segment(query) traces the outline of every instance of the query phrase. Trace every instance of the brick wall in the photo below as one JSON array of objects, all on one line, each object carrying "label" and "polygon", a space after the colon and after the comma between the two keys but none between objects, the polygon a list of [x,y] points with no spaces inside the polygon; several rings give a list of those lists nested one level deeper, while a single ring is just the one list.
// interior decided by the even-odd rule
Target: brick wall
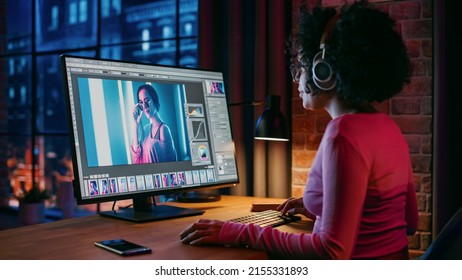
[{"label": "brick wall", "polygon": [[[432,171],[431,167],[432,157],[432,57],[432,0],[400,1],[387,1],[369,0],[374,6],[388,13],[396,20],[398,29],[401,33],[407,47],[413,69],[411,83],[403,89],[401,93],[391,99],[375,106],[382,112],[388,113],[396,122],[401,129],[409,145],[414,174],[415,187],[418,201],[419,214],[418,233],[410,238],[411,257],[422,254],[431,242],[431,211]],[[327,124],[330,120],[330,116],[325,112],[314,112],[304,110],[296,89],[294,87],[292,105],[292,196],[301,196],[317,149]],[[343,4],[344,0],[330,0],[316,1],[305,1],[312,6],[317,2],[322,2],[323,7],[337,7]],[[301,0],[293,1],[293,18],[295,23]]]}]

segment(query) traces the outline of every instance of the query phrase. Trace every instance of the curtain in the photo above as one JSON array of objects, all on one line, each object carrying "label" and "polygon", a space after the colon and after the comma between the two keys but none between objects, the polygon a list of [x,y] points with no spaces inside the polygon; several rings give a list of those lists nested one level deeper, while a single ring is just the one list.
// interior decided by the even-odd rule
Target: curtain
[{"label": "curtain", "polygon": [[434,239],[449,220],[462,206],[462,189],[460,185],[460,160],[462,156],[462,124],[460,116],[460,105],[462,101],[462,87],[459,68],[462,63],[462,59],[460,55],[460,48],[455,42],[462,30],[459,20],[459,13],[460,9],[456,2],[444,1],[433,1],[434,14],[433,27],[434,27],[433,38],[434,83],[433,126],[433,171],[432,194],[433,198],[432,213],[432,233]]},{"label": "curtain", "polygon": [[227,99],[229,104],[244,104],[229,107],[236,152],[240,182],[237,187],[231,188],[230,193],[236,195],[251,195],[265,197],[288,197],[290,193],[290,186],[291,178],[290,173],[291,151],[290,142],[280,142],[253,140],[255,125],[259,115],[263,112],[265,106],[255,106],[249,105],[254,101],[264,100],[268,94],[279,95],[281,99],[281,109],[290,124],[292,88],[285,50],[286,41],[290,32],[291,1],[277,0],[199,0],[199,38],[198,47],[200,68],[217,70],[223,72],[227,89]]}]

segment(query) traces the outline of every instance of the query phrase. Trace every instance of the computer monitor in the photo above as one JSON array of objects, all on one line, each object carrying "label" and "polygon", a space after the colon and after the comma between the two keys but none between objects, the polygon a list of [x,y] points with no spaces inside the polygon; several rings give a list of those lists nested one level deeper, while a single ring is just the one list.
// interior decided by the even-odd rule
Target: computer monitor
[{"label": "computer monitor", "polygon": [[68,111],[74,170],[74,191],[78,204],[84,204],[133,199],[133,208],[104,211],[99,215],[138,222],[201,214],[202,210],[154,204],[153,196],[212,188],[235,186],[239,181],[224,82],[222,73],[213,71],[74,56],[62,54],[61,59]]}]

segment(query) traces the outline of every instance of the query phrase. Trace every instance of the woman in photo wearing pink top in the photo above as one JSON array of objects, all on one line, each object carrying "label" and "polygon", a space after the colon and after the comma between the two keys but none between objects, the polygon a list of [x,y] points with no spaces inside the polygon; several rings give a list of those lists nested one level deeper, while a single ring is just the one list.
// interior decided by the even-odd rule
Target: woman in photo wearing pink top
[{"label": "woman in photo wearing pink top", "polygon": [[[177,160],[177,154],[170,129],[164,122],[159,114],[160,106],[159,98],[155,89],[150,84],[144,84],[138,88],[137,94],[138,102],[133,109],[133,117],[135,124],[135,128],[131,146],[131,152],[133,163],[137,164],[144,163],[169,162]],[[142,116],[143,112],[149,121],[149,123],[143,126],[141,122]]]}]

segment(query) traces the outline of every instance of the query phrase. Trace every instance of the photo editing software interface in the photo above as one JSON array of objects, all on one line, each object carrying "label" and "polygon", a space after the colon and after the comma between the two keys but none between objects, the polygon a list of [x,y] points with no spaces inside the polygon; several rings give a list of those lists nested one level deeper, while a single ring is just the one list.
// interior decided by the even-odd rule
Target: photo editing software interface
[{"label": "photo editing software interface", "polygon": [[223,185],[231,186],[238,182],[238,175],[224,84],[222,73],[204,70],[163,66],[62,55],[61,58],[67,86],[67,99],[72,125],[73,150],[75,169],[75,181],[78,185],[77,199],[80,204],[117,200],[143,194],[155,195]]}]

